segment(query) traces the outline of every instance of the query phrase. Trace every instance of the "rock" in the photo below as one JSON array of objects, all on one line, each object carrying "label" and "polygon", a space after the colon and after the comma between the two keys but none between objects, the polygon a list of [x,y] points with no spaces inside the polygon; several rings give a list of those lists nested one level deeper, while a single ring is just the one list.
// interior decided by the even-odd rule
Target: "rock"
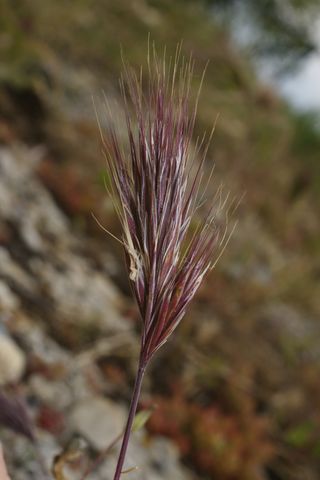
[{"label": "rock", "polygon": [[54,241],[64,242],[67,237],[68,222],[65,216],[58,208],[53,201],[49,193],[36,178],[35,169],[44,154],[43,148],[39,147],[28,149],[24,147],[20,147],[13,150],[2,148],[0,152],[0,216],[5,219],[15,223],[23,240],[30,249],[35,252],[44,252],[48,250]]},{"label": "rock", "polygon": [[66,365],[70,365],[72,360],[72,356],[68,351],[57,344],[54,340],[47,336],[43,328],[33,322],[28,317],[24,316],[19,319],[19,323],[15,326],[15,330],[21,341],[25,350],[44,361],[48,365],[62,364]]},{"label": "rock", "polygon": [[[18,381],[24,372],[26,361],[24,352],[30,356],[30,374],[24,385],[24,394],[35,399],[32,416],[39,421],[38,426],[49,420],[50,413],[60,413],[68,422],[59,438],[63,444],[58,444],[58,436],[54,437],[38,428],[37,434],[39,446],[47,467],[51,467],[54,455],[65,448],[64,440],[79,435],[87,440],[92,448],[102,451],[123,431],[127,416],[127,409],[103,397],[109,386],[95,363],[97,357],[111,352],[114,347],[132,350],[136,344],[133,326],[121,315],[127,306],[125,299],[108,276],[116,274],[116,264],[112,264],[111,252],[90,252],[85,235],[73,231],[69,219],[59,208],[36,174],[36,168],[43,154],[43,148],[1,148],[0,150],[0,223],[7,228],[0,247],[0,313],[10,331],[14,333],[21,343],[23,350],[5,333],[0,332],[0,384]],[[180,465],[177,452],[172,443],[164,439],[149,439],[145,430],[132,434],[126,464],[127,468],[137,465],[141,468],[129,476],[133,479],[164,480],[186,480],[190,478]],[[7,451],[10,470],[15,480],[42,480],[46,478],[41,471],[34,447],[25,439],[6,431],[4,441]],[[77,334],[86,346],[88,350],[77,355],[62,347],[46,333],[46,323],[63,344],[72,345],[73,333]],[[90,476],[90,480],[102,480],[113,477],[117,451]],[[66,475],[69,480],[79,478],[78,473],[69,468]],[[91,345],[87,342],[98,337],[101,341]],[[71,335],[69,344],[66,335]]]},{"label": "rock", "polygon": [[[180,463],[177,449],[171,441],[162,437],[149,438],[143,430],[132,434],[130,440],[124,466],[124,470],[133,469],[130,473],[130,479],[135,480],[188,480],[192,478],[190,474]],[[115,470],[118,451],[112,458],[108,458],[99,469],[100,474],[102,479],[108,478],[112,478]]]},{"label": "rock", "polygon": [[[226,263],[226,272],[233,279],[244,282],[249,282],[259,287],[265,288],[269,288],[274,278],[281,269],[285,267],[288,260],[287,255],[277,246],[268,232],[264,229],[260,219],[255,215],[250,214],[242,219],[241,228],[236,228],[232,239],[233,249],[229,253],[230,257]],[[252,242],[252,238],[255,238],[255,242]]]},{"label": "rock", "polygon": [[72,409],[74,405],[79,405],[80,402],[84,402],[92,400],[93,395],[101,392],[106,386],[100,371],[96,365],[90,365],[81,370],[74,368],[72,362],[70,362],[64,373],[63,378],[58,380],[48,379],[38,374],[33,374],[29,380],[29,391],[45,404],[49,405],[61,411],[63,410]]},{"label": "rock", "polygon": [[[141,479],[150,480],[168,480],[172,479],[179,480],[186,480],[190,477],[186,470],[180,465],[178,450],[172,442],[164,438],[156,437],[147,442],[143,442],[144,439],[142,434],[140,438],[137,436],[128,448],[128,455],[126,463],[126,468],[137,464],[139,470],[132,473],[132,479],[135,480]],[[141,460],[139,463],[139,456]]]},{"label": "rock", "polygon": [[113,284],[109,281],[107,277],[98,272],[94,271],[86,260],[69,252],[68,254],[60,254],[59,263],[49,263],[38,260],[32,262],[32,269],[46,289],[48,295],[55,304],[57,308],[57,316],[71,322],[85,325],[96,326],[105,331],[122,331],[128,329],[128,325],[119,314],[119,310],[123,305],[123,301],[121,296]]},{"label": "rock", "polygon": [[123,429],[126,421],[126,410],[112,402],[101,397],[90,397],[76,405],[70,415],[70,424],[72,431],[82,435],[87,440],[88,440],[95,449],[100,450],[105,449]]},{"label": "rock", "polygon": [[[62,449],[57,443],[52,435],[43,431],[37,431],[37,437],[38,441],[36,446],[29,441],[25,437],[17,435],[9,431],[2,431],[3,448],[9,472],[15,480],[48,480],[52,478],[51,475],[45,473],[44,468],[49,472],[51,468],[53,459]],[[44,464],[43,468],[40,462]]]},{"label": "rock", "polygon": [[[13,293],[18,295],[18,299],[32,305],[47,322],[51,321],[55,325],[57,336],[59,336],[60,323],[72,328],[77,325],[84,327],[84,343],[88,334],[87,326],[93,334],[97,331],[116,333],[129,329],[129,325],[120,313],[126,306],[122,295],[109,279],[107,272],[98,271],[95,264],[85,254],[86,238],[73,232],[69,221],[65,214],[59,209],[51,195],[38,178],[35,170],[43,154],[43,148],[0,148],[0,221],[8,228],[6,244],[0,247],[0,275],[8,284]],[[1,304],[8,312],[14,305],[14,298],[9,296],[8,286],[6,290],[0,288],[0,301],[1,295],[8,299]],[[10,249],[6,248],[10,241]]]},{"label": "rock", "polygon": [[93,395],[105,390],[106,386],[105,380],[99,368],[94,364],[88,365],[80,369],[76,368],[72,369],[71,367],[67,380],[67,383],[72,393],[73,403],[90,399]]},{"label": "rock", "polygon": [[17,291],[22,292],[22,291],[29,295],[34,295],[36,291],[36,283],[32,277],[16,262],[14,260],[5,248],[0,247],[0,272],[2,277],[12,284]]},{"label": "rock", "polygon": [[12,291],[4,282],[0,281],[0,312],[2,311],[7,312],[11,312],[17,309],[20,303],[19,299]]},{"label": "rock", "polygon": [[30,377],[29,384],[30,392],[38,399],[45,404],[49,404],[60,410],[68,408],[72,403],[72,393],[70,388],[67,383],[62,381],[56,382],[52,380],[48,380],[40,375],[35,374]]},{"label": "rock", "polygon": [[278,302],[276,303],[271,303],[263,307],[259,315],[263,326],[267,329],[268,333],[274,336],[277,342],[280,342],[286,353],[292,356],[297,356],[301,359],[320,361],[320,328],[317,319],[307,315],[301,312],[293,306],[288,304]]},{"label": "rock", "polygon": [[[190,478],[188,474],[180,465],[178,451],[172,442],[166,439],[158,437],[150,440],[143,429],[131,434],[124,470],[137,466],[137,471],[130,472],[130,477],[134,480],[186,480]],[[72,434],[79,433],[96,449],[101,451],[111,444],[124,427],[128,413],[126,409],[102,397],[92,397],[78,404],[71,413],[70,419],[72,428]],[[121,442],[119,441],[113,455],[108,456],[103,464],[98,469],[100,479],[112,478],[114,474],[118,452]]]},{"label": "rock", "polygon": [[18,381],[21,377],[25,369],[26,361],[24,353],[12,339],[8,336],[0,331],[0,385],[3,385],[7,383],[14,383]]}]

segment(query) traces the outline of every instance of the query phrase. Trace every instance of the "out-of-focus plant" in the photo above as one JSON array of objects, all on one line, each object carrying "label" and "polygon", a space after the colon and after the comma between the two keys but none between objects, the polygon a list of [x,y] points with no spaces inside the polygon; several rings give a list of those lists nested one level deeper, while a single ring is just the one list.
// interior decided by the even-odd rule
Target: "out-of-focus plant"
[{"label": "out-of-focus plant", "polygon": [[0,425],[5,427],[28,438],[30,441],[35,442],[35,438],[32,423],[25,406],[23,402],[19,399],[15,397],[11,397],[1,392],[0,393]]},{"label": "out-of-focus plant", "polygon": [[270,439],[271,425],[266,416],[256,414],[254,403],[245,398],[246,405],[244,411],[239,412],[223,410],[217,401],[204,405],[198,404],[187,399],[186,392],[183,392],[183,385],[176,385],[170,396],[159,396],[153,399],[157,406],[157,414],[152,416],[148,424],[149,431],[154,434],[167,436],[177,444],[183,457],[190,460],[200,473],[221,480],[230,480],[236,478],[260,478],[258,474],[274,455],[274,448]]},{"label": "out-of-focus plant", "polygon": [[[44,478],[47,478],[48,472],[43,460],[42,455],[38,447],[37,439],[34,432],[34,425],[29,415],[25,404],[20,398],[0,392],[0,425],[7,428],[16,433],[24,436],[33,444],[37,458],[43,472]],[[5,480],[9,479],[6,471],[5,464],[3,459],[1,445],[0,446],[0,480]]]},{"label": "out-of-focus plant", "polygon": [[[123,145],[119,130],[115,126],[112,108],[107,103],[109,115],[107,132],[102,137],[111,186],[107,186],[124,231],[120,240],[124,248],[130,282],[138,305],[142,321],[141,349],[137,374],[129,414],[117,465],[114,480],[120,478],[145,371],[151,359],[166,341],[182,319],[205,274],[212,269],[223,250],[230,235],[225,212],[227,197],[223,201],[220,187],[211,202],[206,202],[204,198],[205,192],[201,192],[207,141],[198,141],[193,149],[192,136],[196,115],[196,107],[190,112],[191,83],[193,76],[193,61],[182,58],[178,49],[175,58],[168,61],[159,59],[153,50],[152,60],[148,54],[148,84],[141,72],[137,74],[126,65],[120,81],[128,139],[127,150]],[[199,220],[196,215],[197,210],[206,203],[210,203],[204,219]],[[201,161],[197,164],[197,155],[202,152]]]}]

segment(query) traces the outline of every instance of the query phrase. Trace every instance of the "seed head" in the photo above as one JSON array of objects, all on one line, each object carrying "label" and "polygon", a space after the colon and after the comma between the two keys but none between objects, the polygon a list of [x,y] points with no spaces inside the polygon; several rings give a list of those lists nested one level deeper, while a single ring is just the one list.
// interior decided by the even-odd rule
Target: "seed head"
[{"label": "seed head", "polygon": [[123,232],[121,240],[126,256],[129,277],[140,312],[143,324],[142,339],[142,360],[147,363],[154,354],[166,341],[182,319],[204,276],[213,266],[229,237],[225,215],[221,223],[221,213],[227,202],[222,200],[222,191],[220,187],[204,218],[200,221],[197,210],[203,203],[205,193],[199,194],[203,182],[204,164],[208,143],[203,140],[192,143],[196,111],[190,109],[191,83],[193,76],[193,60],[185,61],[178,50],[174,61],[159,60],[156,53],[148,63],[147,83],[141,71],[138,75],[126,65],[120,82],[127,137],[127,142],[121,141],[121,131],[115,125],[112,115],[112,108],[108,106],[109,124],[106,133],[102,135],[109,180],[108,188],[121,223]]}]

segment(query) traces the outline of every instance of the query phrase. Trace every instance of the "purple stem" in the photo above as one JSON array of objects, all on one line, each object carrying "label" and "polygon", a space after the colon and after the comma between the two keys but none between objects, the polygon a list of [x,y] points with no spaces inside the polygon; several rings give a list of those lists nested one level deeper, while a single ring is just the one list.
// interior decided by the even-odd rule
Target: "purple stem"
[{"label": "purple stem", "polygon": [[116,469],[114,477],[114,480],[120,480],[121,475],[126,454],[131,431],[139,400],[142,382],[145,371],[145,363],[140,360],[138,369],[135,381],[131,403],[126,426],[119,455]]}]

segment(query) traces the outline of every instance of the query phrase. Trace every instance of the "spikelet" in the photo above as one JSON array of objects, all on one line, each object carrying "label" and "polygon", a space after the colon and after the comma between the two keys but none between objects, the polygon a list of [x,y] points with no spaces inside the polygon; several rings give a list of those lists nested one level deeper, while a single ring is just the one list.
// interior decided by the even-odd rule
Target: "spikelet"
[{"label": "spikelet", "polygon": [[[221,222],[219,216],[229,199],[222,201],[221,188],[202,222],[197,219],[196,211],[204,196],[199,197],[203,175],[204,163],[207,146],[203,147],[204,139],[193,148],[191,142],[195,121],[196,107],[190,112],[189,101],[194,62],[181,58],[179,47],[175,59],[167,65],[166,60],[160,61],[155,53],[149,62],[148,89],[146,95],[143,88],[144,80],[142,73],[138,75],[127,66],[120,81],[128,139],[126,151],[116,129],[111,113],[112,109],[109,105],[109,129],[103,136],[103,144],[111,186],[109,190],[122,225],[123,233],[121,241],[125,250],[129,277],[143,322],[142,347],[143,356],[146,363],[169,337],[184,315],[187,307],[197,290],[205,274],[211,269],[229,237],[226,221]],[[191,222],[198,223],[190,236]],[[202,149],[202,155],[199,163],[197,157]]]}]

